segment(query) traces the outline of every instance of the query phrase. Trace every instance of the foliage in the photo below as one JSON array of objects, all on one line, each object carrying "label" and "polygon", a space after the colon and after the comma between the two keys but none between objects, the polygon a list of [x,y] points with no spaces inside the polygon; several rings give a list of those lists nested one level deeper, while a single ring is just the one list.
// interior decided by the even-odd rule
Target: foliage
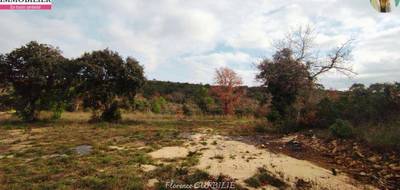
[{"label": "foliage", "polygon": [[267,185],[272,185],[270,186],[276,187],[280,189],[285,189],[287,186],[287,184],[282,180],[278,177],[273,174],[272,174],[265,169],[263,168],[259,168],[259,170],[257,174],[245,180],[244,182],[251,187],[256,188]]},{"label": "foliage", "polygon": [[371,124],[363,127],[357,128],[355,129],[355,133],[356,133],[364,139],[370,144],[375,147],[380,149],[385,148],[393,148],[399,150],[400,150],[400,121],[393,121],[393,122],[378,124]]},{"label": "foliage", "polygon": [[187,103],[186,103],[182,106],[182,110],[184,115],[189,116],[201,114],[201,110],[195,103],[189,102]]},{"label": "foliage", "polygon": [[209,113],[210,111],[211,106],[215,103],[213,98],[209,96],[209,90],[205,87],[201,87],[203,88],[199,88],[196,93],[194,99],[195,97],[195,101],[198,106],[204,114]]},{"label": "foliage", "polygon": [[158,114],[162,113],[165,109],[167,102],[163,97],[156,97],[154,98],[153,99],[151,105],[151,109],[153,113],[157,113]]},{"label": "foliage", "polygon": [[232,70],[228,68],[221,68],[216,70],[215,79],[215,85],[217,85],[213,87],[213,93],[216,94],[216,95],[219,100],[221,104],[221,106],[225,115],[231,115],[233,114],[238,102],[240,98],[243,94],[243,89],[241,88],[240,87],[243,83],[241,78]]},{"label": "foliage", "polygon": [[116,101],[117,97],[122,98],[133,99],[138,91],[144,84],[145,81],[143,69],[136,60],[132,58],[128,58],[124,61],[118,53],[106,49],[99,51],[94,51],[90,53],[86,53],[75,61],[78,63],[81,68],[77,74],[80,78],[80,84],[78,87],[79,91],[82,95],[85,107],[91,108],[95,110],[101,110],[106,111],[110,109],[116,109],[111,105]]},{"label": "foliage", "polygon": [[235,114],[240,117],[245,116],[252,116],[256,115],[256,113],[260,103],[257,100],[245,97],[242,97],[237,105],[235,110]]},{"label": "foliage", "polygon": [[106,110],[102,113],[101,118],[103,121],[110,122],[114,122],[118,121],[122,119],[121,112],[119,108],[117,103],[115,101],[110,107],[110,108]]},{"label": "foliage", "polygon": [[317,117],[318,119],[317,126],[322,127],[326,127],[332,125],[336,119],[345,119],[358,126],[368,123],[382,123],[391,121],[396,119],[400,113],[400,86],[399,82],[394,84],[374,84],[367,88],[363,85],[359,84],[354,84],[348,92],[344,92],[339,95],[339,97],[333,98],[327,97],[320,102],[317,107]]},{"label": "foliage", "polygon": [[40,44],[36,42],[31,42],[23,46],[16,49],[5,56],[7,57],[2,56],[0,64],[0,78],[6,82],[2,84],[6,83],[12,86],[12,107],[17,110],[17,115],[26,121],[34,121],[38,119],[39,112],[46,109],[50,109],[50,107],[61,107],[55,104],[61,104],[69,91],[69,78],[62,65],[68,65],[68,61],[61,55],[61,51],[58,49],[46,44]]},{"label": "foliage", "polygon": [[267,59],[261,62],[258,66],[260,72],[257,76],[257,79],[262,82],[262,85],[267,88],[268,92],[272,95],[272,105],[273,109],[277,112],[275,115],[279,115],[281,117],[288,117],[290,114],[290,109],[292,109],[295,102],[301,91],[310,86],[309,74],[306,67],[302,64],[294,59],[293,52],[289,49],[284,49],[274,55],[272,61]]},{"label": "foliage", "polygon": [[348,138],[352,136],[353,134],[353,130],[351,124],[347,121],[343,121],[345,120],[338,119],[334,124],[329,127],[330,130],[332,135],[333,135],[340,138]]}]

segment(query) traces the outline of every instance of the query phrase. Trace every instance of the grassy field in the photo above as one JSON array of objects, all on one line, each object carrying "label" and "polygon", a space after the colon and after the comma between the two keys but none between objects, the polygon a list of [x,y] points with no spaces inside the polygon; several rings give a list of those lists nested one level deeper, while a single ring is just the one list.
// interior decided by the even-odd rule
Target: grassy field
[{"label": "grassy field", "polygon": [[[43,113],[41,121],[29,124],[22,122],[11,113],[0,113],[0,189],[14,189],[18,190],[31,189],[150,189],[165,189],[166,182],[173,180],[180,183],[191,184],[204,180],[219,181],[217,180],[232,181],[230,177],[216,174],[215,166],[225,163],[224,167],[228,168],[231,162],[236,162],[246,167],[248,161],[250,166],[255,162],[269,162],[274,160],[266,160],[248,151],[238,151],[241,145],[243,150],[266,151],[283,153],[298,159],[286,158],[282,161],[291,160],[297,163],[307,159],[317,165],[310,165],[304,174],[310,174],[309,169],[318,168],[317,172],[330,167],[339,168],[356,178],[362,172],[374,175],[384,176],[389,172],[397,172],[397,166],[395,153],[385,154],[371,151],[366,145],[362,144],[363,158],[354,153],[352,143],[364,143],[353,139],[333,146],[334,139],[328,134],[329,130],[313,131],[317,139],[310,136],[307,131],[286,136],[278,133],[275,129],[266,127],[262,121],[252,118],[199,116],[187,117],[171,115],[164,115],[133,113],[124,113],[122,122],[116,123],[89,123],[91,113],[82,112],[72,113],[66,112],[60,120],[52,121],[49,114]],[[262,167],[259,173],[244,180],[245,184],[238,184],[237,189],[248,187],[258,187],[273,182],[276,187],[287,187],[285,183],[269,173]],[[200,148],[180,158],[162,159],[153,158],[150,154],[167,147],[184,147],[188,149],[196,146]],[[375,132],[371,142],[384,141],[380,144],[392,143],[393,139],[385,140],[390,134],[382,134]],[[206,134],[211,139],[196,141],[187,140],[189,136],[194,134]],[[321,182],[313,180],[307,181],[298,180],[295,185],[307,187]],[[293,143],[301,142],[302,151],[296,151],[296,145],[283,139],[293,136],[299,137]],[[341,164],[336,165],[331,163],[347,158],[347,163],[358,163],[358,165],[343,168]],[[379,170],[371,169],[369,159],[377,156],[383,159],[374,164],[379,166]],[[216,164],[212,167],[198,168],[205,159]],[[335,157],[327,158],[323,155],[329,154],[337,149],[343,149]],[[397,174],[386,179],[394,188]],[[357,184],[370,184],[370,179],[363,176]],[[218,134],[235,140],[230,142],[218,139]],[[366,134],[365,139],[373,136],[365,131],[359,135]],[[205,157],[210,151],[214,156]],[[388,187],[386,181],[381,187]],[[206,172],[214,171],[213,175]],[[227,155],[221,155],[223,150]],[[380,175],[379,171],[385,172]],[[300,163],[295,165],[304,165]]]},{"label": "grassy field", "polygon": [[[147,153],[165,146],[181,145],[184,141],[180,134],[192,132],[204,132],[211,128],[213,133],[238,135],[251,132],[254,120],[245,118],[199,117],[179,118],[172,116],[133,114],[125,114],[122,122],[117,124],[99,123],[88,124],[90,113],[65,113],[59,121],[47,121],[31,124],[22,123],[9,114],[2,114],[0,120],[0,189],[132,189],[143,189],[149,179],[177,179],[185,181],[193,181],[210,177],[205,172],[188,170],[189,166],[196,164],[196,158],[194,154],[182,160],[171,160],[172,166],[155,163]],[[142,166],[147,164],[155,164],[159,166],[156,171],[145,172]],[[90,154],[81,155],[75,150],[82,145],[90,148]]]}]

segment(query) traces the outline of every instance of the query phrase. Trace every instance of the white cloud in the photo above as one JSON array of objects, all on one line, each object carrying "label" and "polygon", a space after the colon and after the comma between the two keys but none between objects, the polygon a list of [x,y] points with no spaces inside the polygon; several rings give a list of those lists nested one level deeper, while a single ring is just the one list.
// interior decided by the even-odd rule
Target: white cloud
[{"label": "white cloud", "polygon": [[209,83],[213,83],[213,76],[217,68],[224,67],[229,67],[234,69],[242,78],[246,84],[254,84],[254,75],[248,75],[253,72],[252,67],[252,61],[253,61],[251,56],[245,53],[241,52],[229,52],[227,53],[215,53],[203,55],[186,57],[180,60],[179,64],[184,66],[189,67],[193,74],[191,79],[195,82],[199,83],[203,82]]}]

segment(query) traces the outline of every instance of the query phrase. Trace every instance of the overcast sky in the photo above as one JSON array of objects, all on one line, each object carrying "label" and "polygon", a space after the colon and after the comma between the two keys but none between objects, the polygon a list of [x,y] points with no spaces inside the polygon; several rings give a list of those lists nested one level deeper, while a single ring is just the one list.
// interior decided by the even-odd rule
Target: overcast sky
[{"label": "overcast sky", "polygon": [[333,47],[352,37],[356,39],[352,61],[354,70],[359,75],[349,78],[333,73],[326,74],[319,80],[326,88],[345,89],[355,82],[368,84],[378,82],[389,82],[400,81],[400,7],[396,8],[389,14],[380,14],[371,7],[368,0],[202,0],[53,0],[54,9],[50,11],[0,11],[0,53],[6,53],[32,40],[51,44],[60,48],[66,57],[77,57],[86,51],[108,48],[119,52],[124,56],[132,56],[138,59],[145,68],[147,79],[153,79],[184,82],[211,83],[215,68],[227,66],[233,69],[241,75],[247,85],[258,85],[254,78],[257,71],[253,65],[264,58],[270,57],[274,50],[270,44],[292,29],[303,25],[312,25],[319,34],[316,41],[321,48]]}]

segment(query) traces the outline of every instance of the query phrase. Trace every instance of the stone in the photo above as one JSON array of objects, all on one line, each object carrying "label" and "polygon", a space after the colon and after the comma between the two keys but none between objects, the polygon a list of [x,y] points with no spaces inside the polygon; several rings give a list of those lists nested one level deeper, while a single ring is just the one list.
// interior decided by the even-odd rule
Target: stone
[{"label": "stone", "polygon": [[125,148],[124,147],[114,146],[110,146],[107,148],[114,150],[125,150]]},{"label": "stone", "polygon": [[155,170],[157,167],[153,165],[141,165],[142,170],[145,172],[149,172]]},{"label": "stone", "polygon": [[364,172],[363,172],[358,173],[362,176],[366,176],[367,174]]},{"label": "stone", "polygon": [[77,154],[83,156],[83,155],[87,155],[91,153],[92,151],[92,146],[88,145],[81,145],[74,148],[74,149]]},{"label": "stone", "polygon": [[158,183],[160,182],[156,179],[151,179],[149,180],[148,181],[147,186],[149,187],[153,187]]}]

